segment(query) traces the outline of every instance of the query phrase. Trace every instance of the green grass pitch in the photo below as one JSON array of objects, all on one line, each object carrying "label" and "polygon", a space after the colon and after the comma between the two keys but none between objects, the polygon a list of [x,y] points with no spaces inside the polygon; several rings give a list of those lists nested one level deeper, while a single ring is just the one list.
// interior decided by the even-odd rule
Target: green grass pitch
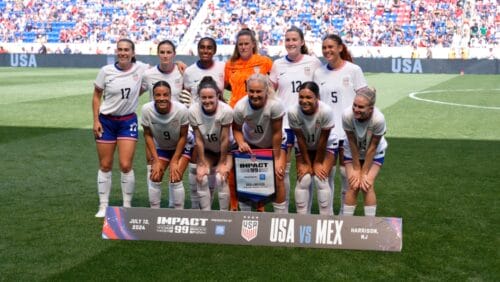
[{"label": "green grass pitch", "polygon": [[[94,218],[98,203],[96,188],[97,159],[92,133],[91,97],[97,69],[50,69],[0,68],[0,281],[39,281],[109,280],[122,281],[206,281],[224,280],[241,281],[299,281],[303,280],[348,281],[386,280],[397,281],[500,281],[500,108],[500,79],[493,75],[443,75],[367,74],[368,83],[378,89],[377,105],[385,115],[388,123],[387,137],[389,145],[385,164],[376,183],[378,202],[377,216],[403,217],[403,251],[399,253],[321,249],[282,248],[139,241],[115,241],[101,239],[102,220]],[[133,206],[148,206],[145,178],[144,141],[142,136],[135,156],[136,190]],[[115,165],[111,205],[121,205],[118,170]],[[425,101],[409,98],[410,92]],[[334,209],[338,212],[338,188]]]}]

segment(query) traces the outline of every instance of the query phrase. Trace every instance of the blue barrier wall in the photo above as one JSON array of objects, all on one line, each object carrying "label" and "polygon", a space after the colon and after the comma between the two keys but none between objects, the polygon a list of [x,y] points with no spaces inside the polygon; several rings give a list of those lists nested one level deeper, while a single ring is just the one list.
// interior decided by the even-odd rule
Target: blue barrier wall
[{"label": "blue barrier wall", "polygon": [[[477,60],[473,59],[469,60],[425,59],[387,58],[355,58],[355,63],[361,66],[364,72],[401,73],[416,73],[427,74],[434,73],[457,74],[462,72],[466,74],[500,74],[500,60]],[[51,67],[84,68],[99,68],[107,64],[114,62],[115,57],[111,55],[62,55],[50,54],[46,55],[30,54],[0,54],[0,67]],[[159,61],[156,56],[137,56],[138,60],[154,65]],[[189,65],[196,61],[198,57],[190,56],[177,56],[176,59],[184,62]]]}]

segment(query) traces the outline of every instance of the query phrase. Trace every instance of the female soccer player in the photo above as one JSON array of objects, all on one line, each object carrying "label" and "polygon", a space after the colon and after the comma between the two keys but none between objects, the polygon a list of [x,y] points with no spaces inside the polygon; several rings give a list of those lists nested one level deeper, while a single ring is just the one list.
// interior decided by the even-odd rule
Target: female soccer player
[{"label": "female soccer player", "polygon": [[[290,27],[285,34],[285,47],[287,55],[274,61],[270,74],[270,78],[278,94],[278,98],[282,101],[284,105],[297,105],[299,88],[303,82],[313,80],[314,71],[322,65],[318,58],[308,55],[308,49],[305,43],[303,31],[296,27]],[[285,188],[287,207],[289,202],[290,185],[289,172],[291,165],[291,154],[295,141],[295,136],[289,126],[287,117],[283,119],[283,127],[285,131],[288,149],[287,158],[287,162],[285,170]]]},{"label": "female soccer player", "polygon": [[313,178],[317,188],[317,195],[320,214],[327,215],[332,215],[332,203],[331,188],[328,181],[332,167],[335,162],[335,145],[337,141],[334,134],[331,134],[331,130],[334,126],[334,118],[331,108],[326,104],[319,100],[319,86],[314,82],[308,81],[301,84],[298,95],[298,105],[289,109],[288,116],[290,127],[293,129],[297,139],[296,157],[297,175],[297,182],[295,190],[295,198],[297,213],[304,214],[308,213],[308,206],[311,197],[310,188]]},{"label": "female soccer player", "polygon": [[229,206],[229,190],[227,181],[227,177],[232,165],[232,157],[228,154],[230,147],[230,127],[233,121],[233,109],[222,100],[222,93],[219,89],[214,79],[209,76],[205,76],[201,81],[197,88],[200,101],[190,106],[189,113],[189,117],[190,123],[195,133],[195,149],[197,152],[197,172],[196,176],[198,193],[200,206],[201,210],[210,210],[212,201],[209,186],[209,177],[216,181],[210,181],[219,189],[218,193],[220,210],[228,210]]},{"label": "female soccer player", "polygon": [[[233,133],[240,152],[252,153],[252,149],[273,149],[275,166],[275,171],[276,195],[273,203],[274,211],[278,213],[288,213],[285,200],[284,181],[284,170],[286,159],[286,145],[284,145],[284,150],[282,153],[282,120],[285,113],[282,105],[280,101],[274,97],[272,97],[273,91],[271,83],[266,75],[260,74],[253,74],[246,80],[247,95],[240,100],[235,106],[234,111]],[[247,211],[249,207],[240,202],[240,208]]]},{"label": "female soccer player", "polygon": [[[198,51],[199,60],[187,68],[184,73],[184,91],[182,91],[182,98],[185,94],[189,94],[190,100],[193,102],[199,102],[198,86],[203,77],[207,76],[211,76],[217,84],[217,89],[223,89],[224,85],[224,63],[213,59],[217,51],[217,46],[215,40],[209,37],[205,37],[199,40],[197,49]],[[197,192],[196,170],[196,152],[194,152],[193,157],[189,165],[188,176],[191,193],[190,192],[191,202],[191,208],[196,209],[200,209],[199,196]],[[215,187],[209,187],[212,189]]]},{"label": "female soccer player", "polygon": [[[343,146],[345,137],[345,133],[342,128],[342,123],[341,116],[344,109],[351,106],[355,95],[355,91],[367,86],[366,80],[360,67],[352,63],[352,58],[346,46],[338,35],[330,34],[323,39],[322,46],[322,52],[324,57],[327,62],[324,66],[315,71],[313,80],[319,85],[321,100],[326,103],[332,108],[335,119],[335,127],[333,131],[337,135],[339,142],[338,157],[342,188],[341,197],[340,214],[342,214],[343,201],[345,193],[349,187],[346,179],[343,155]],[[330,185],[332,188],[332,197],[334,193],[334,183],[335,169],[331,172]]]},{"label": "female soccer player", "polygon": [[[224,72],[225,88],[231,92],[229,104],[233,109],[238,101],[247,95],[245,81],[254,73],[268,74],[272,66],[272,61],[269,57],[260,55],[258,53],[258,43],[254,31],[244,27],[244,29],[240,30],[236,36],[236,44],[231,58],[226,62]],[[233,193],[235,190],[234,175],[233,170],[229,176],[229,181],[231,195],[230,208],[233,211],[238,209],[238,203],[236,195]],[[264,207],[260,205],[259,210],[263,211]]]},{"label": "female soccer player", "polygon": [[131,207],[132,198],[135,186],[135,178],[132,164],[138,137],[136,109],[138,105],[138,99],[141,92],[141,78],[148,65],[135,61],[135,45],[130,39],[120,39],[117,43],[117,62],[101,68],[94,83],[94,90],[92,102],[93,116],[93,132],[95,137],[99,163],[97,182],[100,204],[96,217],[104,217],[112,185],[112,176],[113,157],[116,147],[118,147],[119,163],[121,174],[121,184],[124,207]]},{"label": "female soccer player", "polygon": [[[169,40],[164,40],[157,44],[157,52],[159,63],[155,66],[145,71],[143,79],[143,87],[149,91],[150,97],[150,101],[153,101],[153,85],[157,82],[162,80],[167,82],[169,84],[171,91],[171,99],[174,101],[181,101],[183,86],[183,75],[181,66],[184,64],[175,62],[176,48],[174,44]],[[148,192],[155,194],[155,189],[150,182],[151,177],[150,176],[152,160],[152,156],[148,146],[146,146],[147,178],[148,188]],[[183,172],[188,165],[188,159],[184,158],[180,158],[181,165]],[[188,134],[188,139],[187,148],[192,149],[194,142],[194,138]],[[174,206],[172,199],[169,198],[169,208]],[[169,186],[169,195],[173,195],[175,193],[171,190],[173,186]]]},{"label": "female soccer player", "polygon": [[382,165],[384,163],[385,151],[387,147],[387,143],[384,137],[386,130],[386,124],[384,116],[375,106],[376,98],[375,90],[366,87],[356,91],[355,98],[351,109],[346,109],[342,115],[343,127],[346,133],[348,142],[345,145],[345,153],[344,157],[349,184],[349,189],[346,194],[344,208],[344,215],[353,215],[356,207],[358,193],[361,190],[364,196],[364,212],[365,216],[375,216],[376,212],[376,197],[374,183]]},{"label": "female soccer player", "polygon": [[189,160],[190,156],[185,147],[187,141],[188,125],[188,109],[182,104],[172,99],[170,85],[165,81],[160,80],[153,85],[153,97],[154,101],[144,104],[142,108],[142,117],[141,121],[144,131],[145,141],[151,155],[152,162],[151,167],[149,194],[150,207],[155,208],[160,208],[161,198],[161,183],[166,169],[169,165],[170,178],[169,191],[172,191],[169,196],[173,201],[174,209],[183,209],[185,194],[182,180],[185,168],[181,163],[187,163],[187,160],[182,162],[182,158]]}]

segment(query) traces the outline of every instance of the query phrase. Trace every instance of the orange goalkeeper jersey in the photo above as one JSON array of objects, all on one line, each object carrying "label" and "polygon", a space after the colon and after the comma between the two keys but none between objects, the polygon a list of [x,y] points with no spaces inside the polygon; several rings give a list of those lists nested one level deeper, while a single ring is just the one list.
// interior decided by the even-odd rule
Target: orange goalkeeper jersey
[{"label": "orange goalkeeper jersey", "polygon": [[259,72],[263,74],[268,74],[272,67],[272,60],[268,57],[256,54],[253,54],[251,58],[245,61],[240,58],[233,62],[230,60],[227,61],[225,65],[225,73],[224,71],[225,84],[231,86],[231,96],[229,101],[229,105],[233,108],[240,99],[246,95],[245,82],[248,77],[255,73]]}]

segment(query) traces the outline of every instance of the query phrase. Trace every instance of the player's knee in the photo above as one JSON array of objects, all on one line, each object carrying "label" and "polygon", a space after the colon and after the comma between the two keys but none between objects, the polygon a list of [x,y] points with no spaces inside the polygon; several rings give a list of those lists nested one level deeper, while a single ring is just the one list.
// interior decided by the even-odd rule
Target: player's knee
[{"label": "player's knee", "polygon": [[310,184],[311,186],[312,178],[310,174],[306,174],[297,182],[299,182],[298,189],[309,189]]}]

